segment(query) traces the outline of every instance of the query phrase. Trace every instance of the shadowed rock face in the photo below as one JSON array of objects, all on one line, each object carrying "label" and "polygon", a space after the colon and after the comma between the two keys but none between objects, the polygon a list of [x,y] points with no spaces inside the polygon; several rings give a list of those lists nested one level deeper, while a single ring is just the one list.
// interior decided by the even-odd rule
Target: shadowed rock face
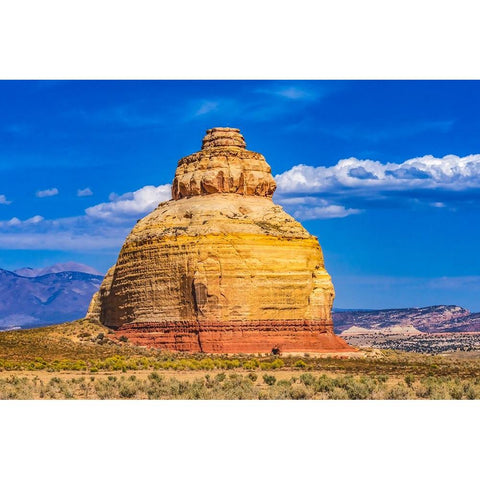
[{"label": "shadowed rock face", "polygon": [[162,203],[150,214],[138,222],[125,241],[116,264],[108,273],[99,291],[92,300],[88,316],[98,318],[106,325],[118,329],[119,334],[126,335],[135,343],[156,346],[170,350],[214,352],[271,352],[273,348],[286,352],[348,350],[348,345],[333,334],[331,311],[334,295],[332,282],[324,267],[323,255],[317,240],[271,199],[276,186],[269,167],[263,156],[245,149],[245,142],[238,129],[216,128],[207,131],[201,151],[179,160],[172,188],[172,200]]}]

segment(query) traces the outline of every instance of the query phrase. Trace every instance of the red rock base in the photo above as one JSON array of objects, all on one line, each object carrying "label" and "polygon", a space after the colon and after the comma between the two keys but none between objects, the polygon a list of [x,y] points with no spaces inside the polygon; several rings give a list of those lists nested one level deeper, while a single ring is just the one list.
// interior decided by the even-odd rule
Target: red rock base
[{"label": "red rock base", "polygon": [[332,327],[324,322],[289,321],[202,322],[178,321],[180,322],[154,322],[146,323],[142,322],[125,324],[116,331],[115,337],[126,336],[132,344],[148,346],[170,351],[215,353],[273,353],[300,352],[342,352],[357,351],[342,339],[333,334]]}]

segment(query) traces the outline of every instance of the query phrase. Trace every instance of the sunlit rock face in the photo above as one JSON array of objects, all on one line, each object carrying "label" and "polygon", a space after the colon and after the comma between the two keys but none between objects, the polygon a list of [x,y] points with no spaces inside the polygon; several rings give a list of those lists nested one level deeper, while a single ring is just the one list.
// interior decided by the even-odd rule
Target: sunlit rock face
[{"label": "sunlit rock face", "polygon": [[334,335],[331,311],[335,292],[331,280],[324,267],[323,255],[318,241],[271,199],[276,186],[269,166],[262,155],[246,150],[246,144],[238,129],[215,128],[207,131],[200,151],[179,160],[172,186],[172,200],[162,203],[151,213],[137,223],[125,241],[116,264],[108,273],[99,291],[92,300],[88,315],[117,330],[117,334],[125,335],[134,343],[159,347],[167,350],[220,353],[292,352],[315,352],[347,350],[351,347]]}]

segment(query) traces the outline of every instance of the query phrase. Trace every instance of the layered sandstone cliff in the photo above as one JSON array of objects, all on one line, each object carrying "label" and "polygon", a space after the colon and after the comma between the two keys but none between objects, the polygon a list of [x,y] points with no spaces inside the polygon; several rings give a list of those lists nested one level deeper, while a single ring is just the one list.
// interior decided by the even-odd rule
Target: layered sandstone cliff
[{"label": "layered sandstone cliff", "polygon": [[334,335],[331,314],[334,292],[331,280],[324,267],[323,255],[317,240],[279,206],[274,204],[271,198],[276,186],[270,168],[262,155],[247,150],[243,137],[237,129],[217,128],[207,131],[201,151],[179,160],[172,188],[172,200],[162,203],[151,213],[137,223],[123,245],[116,264],[108,273],[99,291],[92,300],[88,315],[128,336],[134,342],[172,350],[211,352],[269,352],[275,349],[286,352],[343,350],[349,348],[345,342]]}]

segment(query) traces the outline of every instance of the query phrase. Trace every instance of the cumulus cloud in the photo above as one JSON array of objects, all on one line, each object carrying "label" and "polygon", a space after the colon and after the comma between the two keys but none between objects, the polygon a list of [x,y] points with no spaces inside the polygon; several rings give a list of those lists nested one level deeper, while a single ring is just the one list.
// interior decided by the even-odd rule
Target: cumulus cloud
[{"label": "cumulus cloud", "polygon": [[158,204],[171,198],[171,185],[165,184],[157,187],[153,186],[146,186],[134,192],[129,192],[122,195],[110,194],[110,201],[93,206],[86,209],[87,216],[95,218],[113,220],[113,221],[131,218],[148,212],[154,209]]},{"label": "cumulus cloud", "polygon": [[409,159],[402,163],[383,163],[376,161],[352,158],[340,160],[336,165],[329,167],[313,167],[301,164],[293,167],[288,171],[276,176],[276,180],[280,190],[284,192],[310,192],[339,190],[337,189],[374,188],[380,190],[403,190],[413,188],[431,190],[440,189],[456,191],[475,188],[480,188],[480,153],[463,157],[448,155],[441,158],[437,158],[430,155]]},{"label": "cumulus cloud", "polygon": [[0,205],[8,205],[12,203],[11,201],[7,200],[6,196],[2,194],[0,196]]},{"label": "cumulus cloud", "polygon": [[83,197],[92,196],[93,194],[92,190],[88,187],[83,189],[78,189],[77,192],[77,196],[79,197]]},{"label": "cumulus cloud", "polygon": [[54,196],[59,194],[59,190],[56,188],[49,188],[51,189],[40,190],[36,192],[36,196],[39,198],[49,197]]},{"label": "cumulus cloud", "polygon": [[39,215],[24,220],[14,217],[9,220],[0,221],[0,248],[30,250],[34,249],[72,251],[114,251],[119,249],[128,233],[134,225],[137,218],[142,217],[154,209],[161,202],[171,198],[171,186],[167,184],[158,186],[146,186],[134,192],[129,192],[121,195],[110,194],[109,201],[87,208],[84,215],[78,216],[53,219],[46,219]]},{"label": "cumulus cloud", "polygon": [[38,224],[44,220],[44,216],[36,215],[32,217],[25,220],[20,220],[19,218],[15,217],[11,218],[10,220],[4,221],[0,221],[0,226],[4,227],[19,226],[37,225]]},{"label": "cumulus cloud", "polygon": [[324,205],[308,207],[309,206],[301,206],[293,212],[293,216],[301,220],[325,219],[338,218],[342,218],[351,215],[361,213],[361,210],[358,209],[346,208],[340,205],[328,204],[326,201]]},{"label": "cumulus cloud", "polygon": [[335,165],[328,167],[316,167],[300,164],[283,173],[276,176],[279,197],[281,202],[293,195],[298,198],[299,194],[318,195],[330,203],[339,202],[349,207],[364,207],[375,205],[391,206],[395,203],[400,206],[415,202],[438,208],[466,202],[471,203],[480,197],[480,153],[463,157],[449,155],[439,158],[430,155],[409,159],[401,163],[384,163],[372,160],[362,160],[355,158],[342,159]]}]

